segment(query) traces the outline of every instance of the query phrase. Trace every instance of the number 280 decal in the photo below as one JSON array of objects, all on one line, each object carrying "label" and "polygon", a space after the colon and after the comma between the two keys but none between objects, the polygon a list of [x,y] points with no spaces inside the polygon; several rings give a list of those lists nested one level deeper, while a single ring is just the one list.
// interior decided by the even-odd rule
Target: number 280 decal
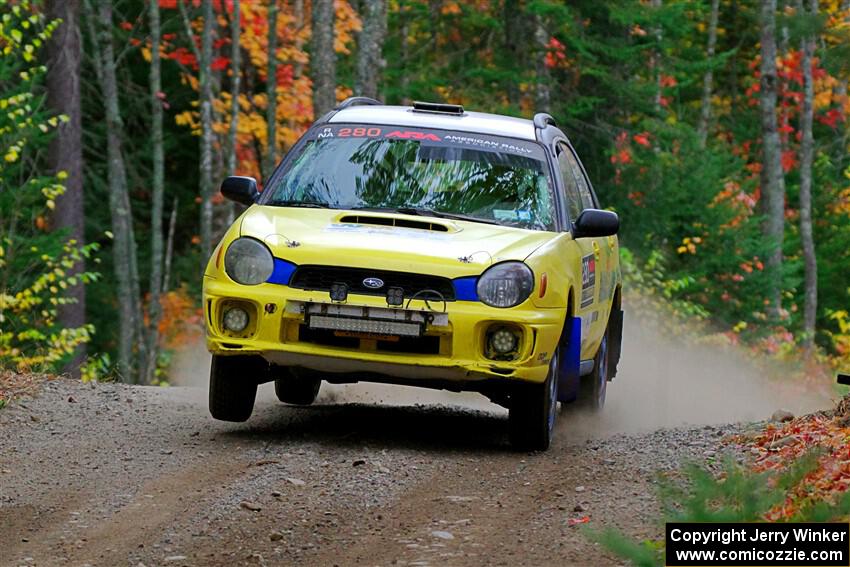
[{"label": "number 280 decal", "polygon": [[368,128],[362,127],[351,128],[345,127],[347,128],[340,128],[337,134],[340,137],[379,137],[382,133],[382,129],[373,127]]},{"label": "number 280 decal", "polygon": [[[343,127],[336,130],[336,136],[343,138],[355,137],[360,138],[364,137],[369,138],[380,138],[425,141],[441,142],[442,138],[432,133],[423,132],[411,130],[394,130],[387,132],[381,128],[375,127]],[[328,129],[318,137],[333,137],[333,133]]]}]

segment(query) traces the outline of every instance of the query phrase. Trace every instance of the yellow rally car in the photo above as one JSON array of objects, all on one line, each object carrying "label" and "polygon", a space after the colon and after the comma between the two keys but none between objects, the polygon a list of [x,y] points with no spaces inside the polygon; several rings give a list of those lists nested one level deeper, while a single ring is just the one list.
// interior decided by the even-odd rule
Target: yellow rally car
[{"label": "yellow rally car", "polygon": [[251,416],[258,384],[273,380],[280,401],[308,405],[315,400],[322,380],[333,383],[372,381],[481,393],[508,409],[511,442],[524,449],[548,448],[560,400],[600,410],[620,355],[622,320],[616,213],[603,211],[575,151],[549,115],[537,114],[533,121],[467,111],[456,105],[416,103],[411,107],[384,106],[371,99],[353,97],[317,121],[285,157],[259,194],[254,178],[228,177],[221,186],[222,195],[249,207],[227,231],[210,258],[203,281],[208,347],[213,356],[210,384],[210,411],[217,420],[244,421]]}]

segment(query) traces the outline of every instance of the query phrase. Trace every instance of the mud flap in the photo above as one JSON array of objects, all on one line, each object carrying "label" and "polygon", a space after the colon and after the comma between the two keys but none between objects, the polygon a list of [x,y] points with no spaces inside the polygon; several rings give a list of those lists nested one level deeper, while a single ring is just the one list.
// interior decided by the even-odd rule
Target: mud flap
[{"label": "mud flap", "polygon": [[559,346],[562,350],[559,370],[558,402],[570,402],[577,399],[580,381],[581,335],[581,317],[570,317],[565,326],[569,332],[567,336],[562,338],[562,342]]},{"label": "mud flap", "polygon": [[622,309],[613,309],[610,315],[609,322],[609,329],[608,374],[609,372],[608,381],[612,380],[617,375],[617,369],[621,354],[623,329],[624,314]]}]

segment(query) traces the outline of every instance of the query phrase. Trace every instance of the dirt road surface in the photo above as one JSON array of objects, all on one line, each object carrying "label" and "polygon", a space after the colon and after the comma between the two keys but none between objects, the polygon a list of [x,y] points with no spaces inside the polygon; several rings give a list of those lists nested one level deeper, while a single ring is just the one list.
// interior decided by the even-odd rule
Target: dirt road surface
[{"label": "dirt road surface", "polygon": [[[601,418],[568,411],[560,418],[555,446],[544,454],[515,453],[507,445],[506,412],[480,398],[398,388],[359,385],[326,389],[315,407],[297,408],[277,403],[269,385],[262,386],[254,416],[245,425],[214,422],[207,413],[204,389],[196,387],[132,387],[114,384],[85,385],[64,379],[47,382],[38,398],[19,400],[0,412],[0,565],[180,566],[268,565],[463,566],[498,565],[619,565],[584,533],[582,526],[613,526],[636,538],[660,537],[654,486],[657,470],[671,470],[683,461],[715,462],[720,456],[719,439],[741,426],[722,425],[732,421],[764,418],[781,405],[796,412],[818,404],[794,393],[795,406],[785,402],[777,388],[748,375],[741,362],[724,358],[731,368],[718,367],[718,353],[685,353],[677,347],[641,344],[642,338],[626,350],[622,372],[609,390],[609,404]],[[193,363],[199,384],[204,382],[202,358]],[[588,524],[569,525],[587,516]]]}]

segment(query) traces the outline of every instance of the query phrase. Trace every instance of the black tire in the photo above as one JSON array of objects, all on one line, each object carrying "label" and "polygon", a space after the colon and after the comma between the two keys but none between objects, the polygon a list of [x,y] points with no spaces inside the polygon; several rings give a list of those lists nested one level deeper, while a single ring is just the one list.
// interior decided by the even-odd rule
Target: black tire
[{"label": "black tire", "polygon": [[267,364],[262,358],[254,356],[226,356],[214,355],[212,359],[209,392],[209,407],[211,415],[218,420],[234,422],[244,422],[251,416],[255,401],[258,383],[262,381],[262,373],[267,369]]},{"label": "black tire", "polygon": [[278,399],[282,402],[295,405],[310,405],[315,401],[318,395],[322,381],[318,373],[305,369],[298,368],[282,369],[282,376],[275,380],[275,392]]},{"label": "black tire", "polygon": [[581,378],[579,397],[578,401],[580,407],[595,413],[600,411],[604,408],[607,390],[607,384],[609,380],[609,363],[610,359],[608,351],[609,339],[607,329],[594,359],[594,366],[593,371],[588,375]]},{"label": "black tire", "polygon": [[560,346],[556,351],[550,363],[549,372],[545,381],[541,384],[517,384],[511,395],[509,414],[509,433],[512,446],[518,450],[529,451],[544,451],[548,449],[553,437],[555,421],[558,413],[557,408],[558,371],[561,351]]}]

